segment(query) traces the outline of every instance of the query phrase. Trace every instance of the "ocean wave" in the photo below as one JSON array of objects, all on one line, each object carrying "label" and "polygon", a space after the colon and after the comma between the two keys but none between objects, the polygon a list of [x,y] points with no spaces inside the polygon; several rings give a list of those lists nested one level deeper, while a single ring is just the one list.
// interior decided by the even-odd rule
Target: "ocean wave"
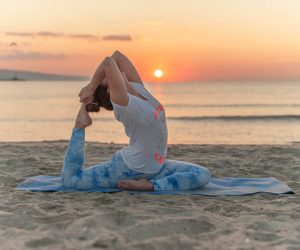
[{"label": "ocean wave", "polygon": [[[0,122],[42,122],[40,123],[49,122],[55,122],[53,123],[60,122],[75,122],[75,118],[31,118],[33,119],[29,118],[0,118]],[[101,117],[97,118],[92,118],[94,122],[95,121],[109,122],[115,120],[115,118],[111,117]]]},{"label": "ocean wave", "polygon": [[200,121],[213,120],[230,121],[279,121],[292,120],[296,120],[300,121],[300,115],[264,115],[260,116],[256,115],[249,115],[247,116],[187,116],[171,117],[167,117],[168,120],[173,120]]},{"label": "ocean wave", "polygon": [[189,104],[184,103],[180,104],[165,104],[164,107],[177,107],[181,108],[192,107],[196,107],[215,108],[228,108],[253,107],[266,107],[283,108],[300,107],[300,104],[254,104],[256,103],[250,104]]},{"label": "ocean wave", "polygon": [[[300,121],[300,115],[248,115],[244,116],[240,115],[229,115],[225,116],[221,115],[219,116],[173,116],[167,117],[167,120],[190,121],[212,121],[216,120],[225,121],[289,121],[293,120]],[[0,118],[0,122],[39,122],[43,123],[48,122],[72,122],[76,120],[73,118],[63,118],[61,119],[49,118],[31,119],[17,118]],[[93,118],[93,121],[110,122],[116,121],[114,117],[100,117],[96,118]]]}]

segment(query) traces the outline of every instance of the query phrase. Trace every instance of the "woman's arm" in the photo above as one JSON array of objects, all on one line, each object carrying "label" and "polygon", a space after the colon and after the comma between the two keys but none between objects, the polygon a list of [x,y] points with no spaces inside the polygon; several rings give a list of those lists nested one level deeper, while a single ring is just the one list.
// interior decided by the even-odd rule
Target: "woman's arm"
[{"label": "woman's arm", "polygon": [[111,57],[107,57],[104,63],[104,67],[105,77],[107,81],[109,86],[110,96],[110,100],[115,103],[122,106],[127,106],[129,98],[125,82],[126,77],[122,75],[118,66],[114,59]]},{"label": "woman's arm", "polygon": [[120,71],[125,73],[127,77],[128,81],[135,82],[139,83],[143,85],[143,83],[140,76],[139,75],[137,70],[131,61],[125,55],[118,51],[115,51],[111,56],[116,62]]},{"label": "woman's arm", "polygon": [[[80,102],[88,102],[92,101],[92,98],[94,93],[97,88],[102,82],[105,76],[105,67],[107,71],[107,67],[112,62],[107,62],[111,59],[113,59],[119,69],[119,72],[124,72],[129,82],[130,81],[139,83],[143,85],[143,83],[136,69],[132,63],[125,55],[118,51],[115,51],[112,55],[111,57],[106,57],[97,68],[89,84],[81,90],[79,94],[80,100]],[[116,69],[113,70],[116,71]]]},{"label": "woman's arm", "polygon": [[79,92],[80,102],[82,102],[87,103],[92,101],[94,93],[97,88],[102,82],[105,76],[104,68],[105,64],[105,62],[107,59],[107,57],[106,57],[97,68],[91,80],[88,85],[81,89],[80,94]]},{"label": "woman's arm", "polygon": [[116,62],[112,57],[106,57],[98,67],[95,72],[93,77],[90,83],[80,91],[79,95],[80,97],[80,102],[86,102],[91,101],[94,93],[97,88],[102,82],[105,77],[109,85],[110,93],[110,99],[117,104],[124,106],[128,105],[128,95],[124,77],[120,71]]}]

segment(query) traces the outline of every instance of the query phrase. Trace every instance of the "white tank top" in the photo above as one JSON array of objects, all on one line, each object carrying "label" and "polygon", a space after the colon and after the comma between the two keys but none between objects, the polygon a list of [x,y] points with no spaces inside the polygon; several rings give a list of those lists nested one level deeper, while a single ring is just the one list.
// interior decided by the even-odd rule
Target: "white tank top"
[{"label": "white tank top", "polygon": [[122,106],[112,102],[114,110],[114,114],[117,120],[123,123],[125,130],[125,132],[130,139],[129,144],[121,149],[121,156],[128,167],[138,172],[145,173],[155,173],[159,172],[165,161],[167,153],[167,144],[168,132],[164,108],[160,102],[152,96],[148,90],[143,85],[138,83],[130,82],[131,86],[142,96],[148,100],[144,100],[128,93],[129,99],[127,106]]}]

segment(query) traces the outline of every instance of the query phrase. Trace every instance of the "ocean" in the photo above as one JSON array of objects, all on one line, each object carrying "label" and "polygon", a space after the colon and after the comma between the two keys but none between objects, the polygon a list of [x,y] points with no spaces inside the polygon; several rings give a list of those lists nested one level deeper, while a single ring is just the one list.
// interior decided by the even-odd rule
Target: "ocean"
[{"label": "ocean", "polygon": [[[293,81],[267,82],[220,82],[152,83],[145,83],[146,87],[164,106],[166,112],[169,135],[168,144],[286,144],[300,141],[300,82]],[[79,91],[87,83],[79,81],[0,81],[0,88],[0,141],[33,141],[56,140],[68,140],[80,105],[78,95]],[[122,124],[115,120],[112,112],[102,110],[101,112],[92,114],[93,125],[86,130],[86,140],[111,143],[128,143],[128,138],[124,131]]]}]

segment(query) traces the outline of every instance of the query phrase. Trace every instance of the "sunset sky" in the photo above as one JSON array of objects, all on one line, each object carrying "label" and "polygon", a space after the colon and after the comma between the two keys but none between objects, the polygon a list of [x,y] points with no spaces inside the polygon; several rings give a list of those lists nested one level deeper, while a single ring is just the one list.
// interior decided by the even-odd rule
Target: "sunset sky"
[{"label": "sunset sky", "polygon": [[118,49],[127,55],[137,67],[144,81],[155,81],[153,71],[159,68],[164,72],[163,80],[168,82],[181,81],[214,80],[263,80],[300,79],[300,0],[189,0],[111,0],[107,1],[95,0],[26,0],[11,0],[1,2],[0,29],[0,68],[36,71],[52,73],[90,76],[103,58]]}]

